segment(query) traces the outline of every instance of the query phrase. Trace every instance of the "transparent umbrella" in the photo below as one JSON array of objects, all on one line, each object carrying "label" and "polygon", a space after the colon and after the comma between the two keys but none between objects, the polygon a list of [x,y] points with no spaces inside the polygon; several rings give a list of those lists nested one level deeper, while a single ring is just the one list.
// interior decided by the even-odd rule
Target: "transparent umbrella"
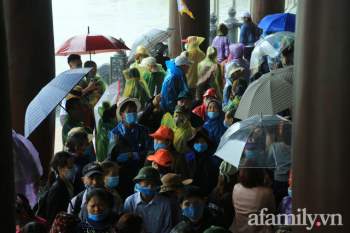
[{"label": "transparent umbrella", "polygon": [[253,162],[254,167],[269,168],[273,169],[277,168],[286,167],[289,169],[291,162],[290,150],[291,132],[291,122],[277,115],[257,115],[243,121],[236,123],[229,128],[222,137],[215,155],[237,167],[246,167],[246,162],[249,161]]},{"label": "transparent umbrella", "polygon": [[252,52],[250,63],[250,67],[252,74],[254,74],[258,71],[259,67],[263,62],[265,57],[267,56],[273,59],[278,59],[278,56],[279,58],[281,52],[287,47],[294,43],[295,35],[293,32],[276,32],[278,33],[271,34],[261,39],[256,42],[254,50]]}]

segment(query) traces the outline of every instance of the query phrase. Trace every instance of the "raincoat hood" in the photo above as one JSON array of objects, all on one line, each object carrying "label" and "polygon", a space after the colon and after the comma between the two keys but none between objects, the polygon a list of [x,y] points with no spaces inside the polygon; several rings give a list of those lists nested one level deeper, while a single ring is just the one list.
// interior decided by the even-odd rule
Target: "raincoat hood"
[{"label": "raincoat hood", "polygon": [[181,68],[176,66],[175,61],[173,58],[172,60],[170,60],[166,61],[166,63],[167,71],[171,73],[173,75],[178,76],[182,76],[183,74],[183,72]]},{"label": "raincoat hood", "polygon": [[229,46],[230,56],[230,60],[238,59],[243,58],[244,46],[242,43],[234,43],[236,44],[232,44]]},{"label": "raincoat hood", "polygon": [[206,59],[207,59],[215,63],[217,63],[217,50],[213,47],[209,46],[206,52]]},{"label": "raincoat hood", "polygon": [[199,50],[199,47],[203,42],[205,39],[204,37],[190,36],[187,39],[188,50],[189,49],[198,48]]}]

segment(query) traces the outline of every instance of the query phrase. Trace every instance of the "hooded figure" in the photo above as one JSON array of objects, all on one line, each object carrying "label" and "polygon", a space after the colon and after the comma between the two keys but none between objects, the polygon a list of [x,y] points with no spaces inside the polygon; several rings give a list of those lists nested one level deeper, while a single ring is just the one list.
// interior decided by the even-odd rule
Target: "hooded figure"
[{"label": "hooded figure", "polygon": [[187,80],[189,88],[192,89],[196,88],[198,79],[198,64],[205,58],[205,54],[199,47],[205,39],[206,38],[194,36],[191,36],[187,38],[187,49],[186,49],[189,54],[189,58],[193,63],[189,70],[187,74]]},{"label": "hooded figure", "polygon": [[125,76],[126,82],[123,94],[124,97],[136,98],[141,102],[141,106],[144,107],[145,105],[149,100],[151,98],[149,90],[145,81],[141,78],[139,70],[136,68],[130,68],[132,69],[123,72]]},{"label": "hooded figure", "polygon": [[153,57],[147,57],[142,60],[141,65],[141,66],[145,68],[146,70],[144,73],[143,77],[149,89],[151,96],[154,96],[160,93],[163,81],[166,74],[164,70],[161,65],[157,63],[155,58]]},{"label": "hooded figure", "polygon": [[207,121],[204,123],[203,128],[207,130],[209,135],[209,138],[214,142],[215,146],[215,148],[217,147],[220,141],[221,137],[225,132],[227,128],[224,124],[224,114],[222,111],[221,107],[221,103],[216,100],[212,99],[213,100],[210,100],[207,106]]},{"label": "hooded figure", "polygon": [[204,120],[205,120],[206,116],[206,110],[208,102],[211,99],[217,99],[217,97],[216,90],[213,88],[207,89],[203,96],[203,103],[200,105],[194,108],[192,112],[200,117]]},{"label": "hooded figure", "polygon": [[189,151],[189,149],[187,145],[187,141],[192,137],[192,129],[187,109],[184,108],[186,107],[181,106],[177,106],[175,110],[174,117],[175,126],[174,130],[174,134],[173,145],[177,152],[181,153],[185,153]]},{"label": "hooded figure", "polygon": [[245,59],[243,58],[244,54],[244,45],[241,43],[234,43],[236,44],[231,44],[229,48],[230,52],[229,59],[228,57],[228,62],[225,66],[225,77],[227,80],[227,68],[229,64],[233,63],[233,62],[238,64],[242,67],[244,68],[244,77],[248,82],[250,75],[250,71],[249,62]]},{"label": "hooded figure", "polygon": [[180,92],[188,90],[188,87],[185,76],[187,71],[192,64],[190,61],[186,52],[184,52],[174,60],[166,61],[167,69],[167,73],[164,80],[162,87],[161,94],[161,108],[164,112],[168,112],[173,113],[177,103],[177,99]]},{"label": "hooded figure", "polygon": [[206,58],[198,64],[198,75],[197,90],[196,99],[200,99],[206,90],[210,88],[214,88],[215,89],[217,94],[217,98],[220,100],[222,99],[222,95],[221,91],[223,88],[223,84],[221,76],[221,70],[220,66],[217,62],[217,51],[216,49],[212,47],[208,47],[207,51]]}]

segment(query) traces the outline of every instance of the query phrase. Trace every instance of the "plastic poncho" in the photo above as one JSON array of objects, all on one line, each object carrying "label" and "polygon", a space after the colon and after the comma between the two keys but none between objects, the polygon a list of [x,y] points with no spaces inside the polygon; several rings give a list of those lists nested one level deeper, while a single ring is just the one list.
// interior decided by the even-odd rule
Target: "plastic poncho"
[{"label": "plastic poncho", "polygon": [[228,66],[229,68],[230,63],[234,62],[238,64],[242,67],[244,68],[244,77],[248,82],[250,75],[250,71],[249,62],[245,59],[243,58],[244,52],[244,45],[240,43],[235,43],[237,44],[231,44],[229,48],[230,49],[230,53],[228,61],[225,66],[225,76],[225,77],[227,81],[227,77],[226,74],[228,73],[227,71]]},{"label": "plastic poncho", "polygon": [[[221,76],[221,70],[220,66],[217,62],[217,53],[216,49],[212,47],[208,47],[207,52],[205,59],[198,64],[198,76],[199,78],[197,83],[198,87],[198,91],[202,89],[197,95],[198,97],[203,95],[206,90],[210,88],[214,88],[215,89],[217,94],[217,97],[220,101],[222,98],[222,94],[223,84]],[[201,87],[205,87],[204,88],[200,88]]]},{"label": "plastic poncho", "polygon": [[225,132],[227,129],[227,128],[224,124],[224,115],[222,111],[220,111],[220,116],[214,119],[207,118],[206,122],[204,123],[203,128],[206,129],[209,135],[209,137],[216,145],[216,147],[219,143],[222,136]]},{"label": "plastic poncho", "polygon": [[116,123],[115,121],[104,122],[101,117],[98,123],[97,129],[96,140],[95,138],[96,144],[96,155],[97,161],[101,162],[107,158],[108,154],[109,137],[108,136],[109,132],[115,127]]},{"label": "plastic poncho", "polygon": [[198,79],[198,64],[205,58],[205,54],[199,47],[201,43],[206,39],[202,37],[200,37],[192,36],[188,38],[188,44],[187,51],[189,54],[189,60],[193,62],[187,74],[187,81],[189,88],[196,88]]},{"label": "plastic poncho", "polygon": [[151,98],[149,90],[145,81],[143,79],[141,74],[141,77],[128,77],[125,71],[124,72],[124,73],[126,81],[124,90],[123,95],[125,97],[129,97],[136,98],[140,101],[142,106],[146,106],[145,105],[149,100]]},{"label": "plastic poncho", "polygon": [[157,64],[158,71],[154,72],[152,72],[146,71],[143,76],[144,79],[147,84],[151,95],[154,96],[160,93],[161,91],[162,86],[166,73],[160,64]]},{"label": "plastic poncho", "polygon": [[185,124],[180,127],[176,127],[172,130],[174,130],[174,134],[173,145],[177,152],[183,154],[191,150],[189,148],[187,143],[188,141],[193,135],[192,127],[191,126],[190,121],[187,121]]},{"label": "plastic poncho", "polygon": [[171,61],[166,61],[167,69],[167,73],[164,79],[164,80],[161,91],[161,107],[164,112],[168,112],[173,113],[176,105],[177,103],[177,98],[180,92],[184,91],[188,91],[188,87],[186,82],[184,73],[181,69],[181,68],[176,66],[174,60],[169,60]]},{"label": "plastic poncho", "polygon": [[86,96],[87,100],[88,103],[91,108],[93,108],[101,97],[105,91],[107,86],[106,84],[100,76],[96,75],[95,77],[90,80],[94,80],[95,83],[98,88],[98,89],[93,91]]}]

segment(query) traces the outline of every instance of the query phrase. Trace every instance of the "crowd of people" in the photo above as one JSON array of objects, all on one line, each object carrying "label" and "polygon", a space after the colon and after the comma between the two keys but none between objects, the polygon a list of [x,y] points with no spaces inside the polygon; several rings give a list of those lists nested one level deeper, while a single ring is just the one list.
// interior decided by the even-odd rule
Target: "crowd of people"
[{"label": "crowd of people", "polygon": [[[234,117],[241,98],[250,83],[259,78],[256,74],[252,75],[249,69],[250,54],[255,42],[259,37],[248,13],[242,28],[241,43],[230,44],[227,38],[227,28],[223,24],[219,26],[217,36],[204,54],[200,47],[205,38],[191,36],[186,39],[185,51],[175,58],[167,58],[163,49],[153,58],[143,45],[137,49],[134,62],[124,71],[125,87],[116,103],[105,102],[97,109],[101,119],[95,124],[93,109],[106,89],[106,84],[97,74],[97,65],[92,61],[85,62],[83,66],[92,68],[88,75],[70,92],[63,102],[61,114],[63,150],[53,155],[47,184],[43,189],[36,205],[32,207],[24,195],[18,194],[16,200],[17,232],[58,233],[107,233],[111,232],[130,233],[148,233],[275,232],[271,226],[249,226],[248,215],[268,207],[269,213],[290,212],[291,198],[289,171],[283,171],[282,179],[275,179],[274,171],[257,168],[252,164],[246,168],[238,168],[214,155],[222,136],[229,127],[239,120]],[[291,65],[291,54],[294,49],[292,45],[283,51],[280,66]],[[70,69],[82,67],[80,55],[71,54],[67,59]],[[245,151],[248,165],[250,158],[257,154],[256,144],[251,143]],[[270,70],[260,69],[260,76]]]}]

